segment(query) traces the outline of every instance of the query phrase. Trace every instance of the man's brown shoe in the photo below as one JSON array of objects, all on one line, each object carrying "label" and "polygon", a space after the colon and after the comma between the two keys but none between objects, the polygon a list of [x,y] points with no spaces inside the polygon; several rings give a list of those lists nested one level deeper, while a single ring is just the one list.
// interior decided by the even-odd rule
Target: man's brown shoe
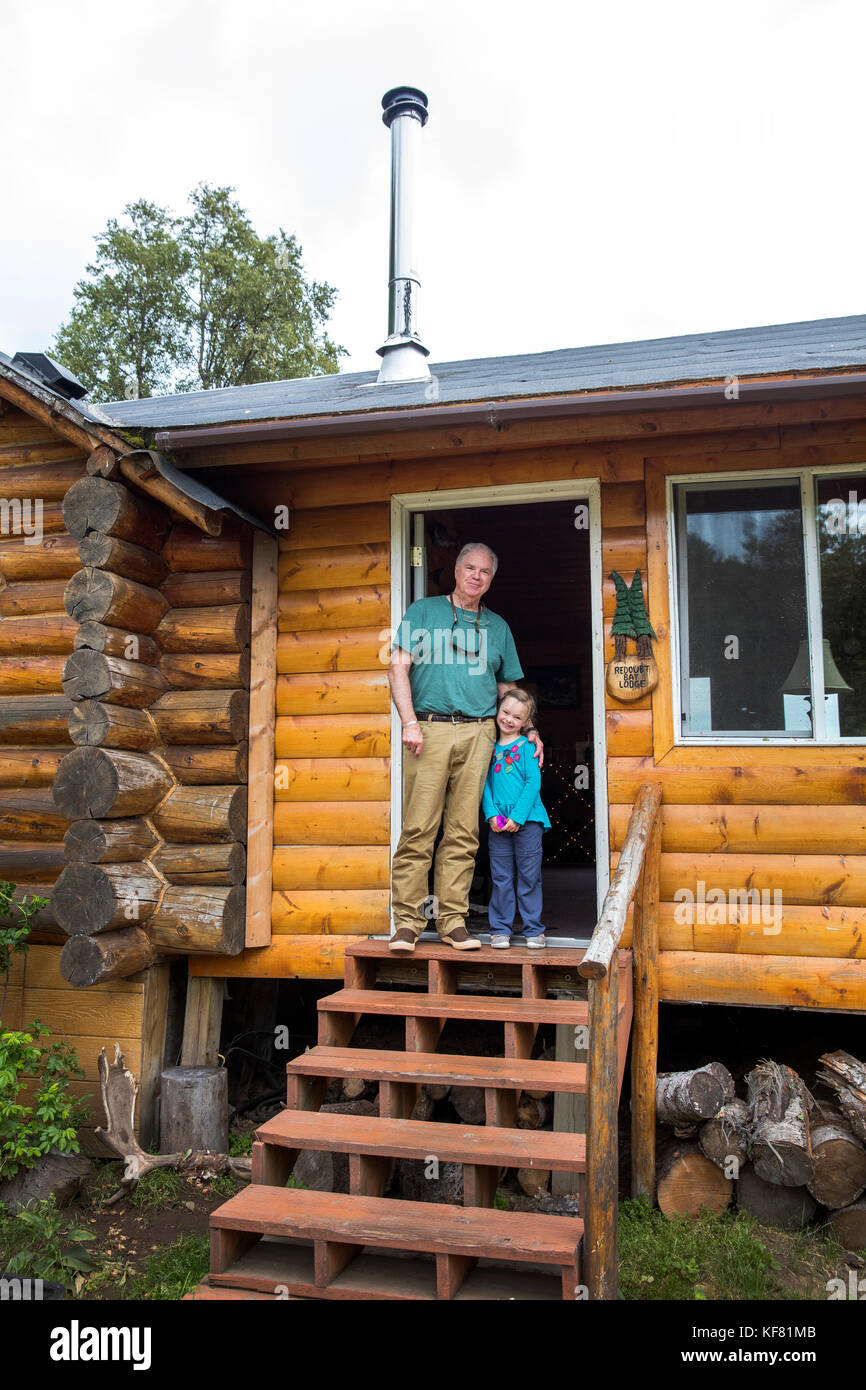
[{"label": "man's brown shoe", "polygon": [[450,933],[441,937],[442,941],[461,951],[467,951],[479,949],[481,944],[479,940],[470,934],[464,926],[460,925]]},{"label": "man's brown shoe", "polygon": [[407,928],[401,928],[396,931],[389,941],[389,950],[394,951],[400,951],[410,953],[414,952],[417,938],[412,930]]}]

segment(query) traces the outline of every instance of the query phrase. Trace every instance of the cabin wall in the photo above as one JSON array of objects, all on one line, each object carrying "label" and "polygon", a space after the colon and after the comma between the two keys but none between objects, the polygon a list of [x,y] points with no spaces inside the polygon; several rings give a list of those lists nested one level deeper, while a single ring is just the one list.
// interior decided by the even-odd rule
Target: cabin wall
[{"label": "cabin wall", "polygon": [[[62,675],[78,624],[66,615],[62,597],[68,580],[80,566],[77,542],[66,533],[60,506],[69,487],[85,473],[86,454],[48,426],[0,398],[0,506],[7,504],[0,514],[0,877],[19,886],[20,893],[50,897],[65,863],[63,839],[70,822],[54,805],[52,784],[60,762],[73,746],[68,724],[73,704],[63,690]],[[38,917],[28,954],[15,957],[8,977],[1,1021],[6,1028],[21,1028],[36,1019],[73,1046],[86,1076],[72,1083],[72,1091],[89,1102],[89,1118],[81,1133],[85,1151],[102,1152],[92,1130],[104,1120],[99,1099],[97,1060],[100,1048],[118,1041],[143,1084],[136,1121],[142,1142],[149,1142],[154,1132],[154,1059],[150,1041],[161,998],[167,995],[167,979],[162,967],[98,990],[88,1003],[61,975],[58,964],[66,936],[57,923],[50,903]],[[37,501],[42,501],[42,542],[21,532],[19,506],[29,500],[31,529]]]},{"label": "cabin wall", "polygon": [[[209,480],[227,496],[244,497],[263,514],[282,504],[291,507],[291,530],[281,545],[276,721],[277,763],[285,779],[275,798],[273,946],[224,961],[202,958],[192,968],[230,974],[340,976],[346,941],[387,929],[389,699],[380,649],[388,622],[389,499],[394,493],[594,477],[601,478],[606,661],[614,654],[608,628],[615,608],[610,570],[643,572],[661,680],[654,694],[626,707],[605,695],[611,866],[615,866],[634,798],[643,781],[659,779],[663,788],[661,991],[664,999],[866,1009],[866,797],[865,748],[674,748],[664,487],[665,475],[858,462],[866,457],[866,400],[852,398],[773,405],[746,404],[501,428],[494,449],[483,429],[406,431],[403,435],[226,446],[191,453],[188,463],[210,465]],[[752,925],[679,924],[674,917],[676,889],[696,888],[699,878],[709,887],[782,888],[785,907],[780,931],[771,935]]]}]

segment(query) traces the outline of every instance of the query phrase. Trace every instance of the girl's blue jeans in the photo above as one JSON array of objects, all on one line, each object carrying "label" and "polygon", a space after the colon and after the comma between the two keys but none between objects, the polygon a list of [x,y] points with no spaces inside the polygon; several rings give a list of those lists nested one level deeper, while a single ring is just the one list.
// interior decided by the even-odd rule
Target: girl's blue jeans
[{"label": "girl's blue jeans", "polygon": [[493,887],[489,907],[489,927],[491,934],[512,934],[516,906],[520,910],[524,937],[544,935],[544,927],[541,921],[542,903],[542,845],[543,827],[540,822],[528,822],[515,832],[489,832],[489,857]]}]

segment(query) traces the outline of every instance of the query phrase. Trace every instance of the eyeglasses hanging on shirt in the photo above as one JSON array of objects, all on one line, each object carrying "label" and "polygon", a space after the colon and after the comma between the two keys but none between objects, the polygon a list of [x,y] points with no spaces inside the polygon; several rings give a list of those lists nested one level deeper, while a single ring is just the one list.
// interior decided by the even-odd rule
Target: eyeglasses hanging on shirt
[{"label": "eyeglasses hanging on shirt", "polygon": [[465,646],[461,647],[455,640],[455,633],[459,627],[459,620],[453,600],[453,595],[449,595],[448,600],[451,606],[453,620],[450,638],[452,648],[457,654],[475,657],[480,656],[481,646],[481,640],[480,629],[481,617],[484,610],[483,605],[479,603],[479,609],[475,619],[474,627],[475,639],[475,650],[469,646],[470,631],[465,632]]}]

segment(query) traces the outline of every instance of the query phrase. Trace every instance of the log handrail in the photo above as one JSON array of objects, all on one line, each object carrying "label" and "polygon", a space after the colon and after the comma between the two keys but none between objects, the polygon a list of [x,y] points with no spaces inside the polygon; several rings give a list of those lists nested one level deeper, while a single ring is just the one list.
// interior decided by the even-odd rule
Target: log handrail
[{"label": "log handrail", "polygon": [[586,979],[600,979],[609,972],[614,955],[623,935],[628,908],[634,895],[643,866],[646,847],[661,802],[661,787],[657,784],[644,784],[641,788],[632,810],[622,851],[603,903],[599,918],[588,947],[578,968],[579,974]]},{"label": "log handrail", "polygon": [[658,1005],[658,916],[661,833],[661,788],[650,783],[642,785],[633,808],[620,858],[589,945],[578,970],[589,982],[589,1034],[586,1125],[587,1153],[586,1209],[584,1216],[584,1273],[589,1299],[616,1299],[617,1293],[618,1245],[618,1100],[619,949],[630,901],[635,900],[633,927],[634,1003],[632,1050],[632,1195],[653,1197],[655,1165],[655,1094]]}]

